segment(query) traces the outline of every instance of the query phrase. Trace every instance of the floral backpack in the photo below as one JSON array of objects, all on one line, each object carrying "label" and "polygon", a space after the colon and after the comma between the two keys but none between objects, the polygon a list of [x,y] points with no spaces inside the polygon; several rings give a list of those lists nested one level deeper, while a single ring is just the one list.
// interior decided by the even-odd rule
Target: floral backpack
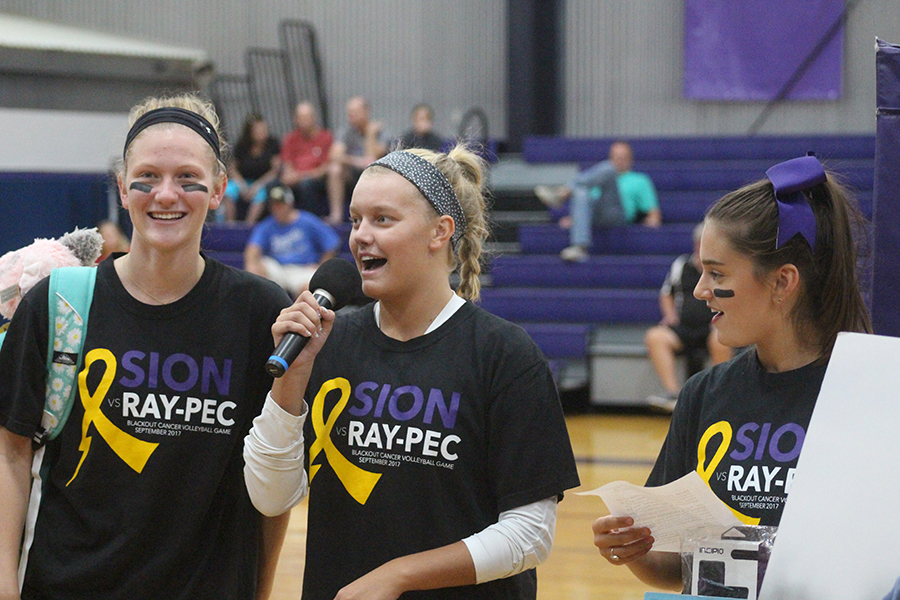
[{"label": "floral backpack", "polygon": [[[33,436],[33,445],[36,450],[59,434],[69,414],[76,393],[78,372],[82,364],[82,351],[97,271],[94,263],[101,252],[102,238],[96,229],[76,230],[56,240],[37,239],[29,246],[4,254],[0,259],[0,314],[10,320],[22,297],[39,281],[49,274],[49,322],[45,403],[41,426]],[[4,330],[0,335],[0,345],[5,337]]]}]

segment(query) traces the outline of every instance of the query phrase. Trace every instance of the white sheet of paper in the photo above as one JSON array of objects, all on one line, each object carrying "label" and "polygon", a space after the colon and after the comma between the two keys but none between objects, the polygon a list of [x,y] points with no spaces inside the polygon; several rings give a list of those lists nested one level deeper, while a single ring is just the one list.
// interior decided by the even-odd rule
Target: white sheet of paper
[{"label": "white sheet of paper", "polygon": [[699,538],[720,535],[731,527],[742,524],[724,503],[718,498],[694,470],[681,478],[664,486],[654,487],[644,487],[623,481],[615,481],[588,492],[580,492],[579,495],[595,495],[600,497],[613,516],[629,516],[633,518],[636,527],[649,527],[655,540],[653,551],[680,552],[682,538]]}]

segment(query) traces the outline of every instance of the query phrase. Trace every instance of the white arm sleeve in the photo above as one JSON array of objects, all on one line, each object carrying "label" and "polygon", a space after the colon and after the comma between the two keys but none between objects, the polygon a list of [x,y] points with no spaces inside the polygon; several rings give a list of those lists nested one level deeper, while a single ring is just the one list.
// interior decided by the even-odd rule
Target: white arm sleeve
[{"label": "white arm sleeve", "polygon": [[303,467],[304,457],[303,427],[308,411],[306,404],[301,415],[295,416],[282,409],[268,394],[261,414],[255,418],[250,432],[245,438],[243,453],[244,461],[244,480],[253,505],[266,517],[280,515],[295,506],[306,496],[308,489],[307,475]]},{"label": "white arm sleeve", "polygon": [[472,556],[476,572],[476,580],[478,584],[514,575],[537,566],[548,558],[551,551],[557,516],[557,496],[506,511],[500,514],[498,522],[463,540]]}]

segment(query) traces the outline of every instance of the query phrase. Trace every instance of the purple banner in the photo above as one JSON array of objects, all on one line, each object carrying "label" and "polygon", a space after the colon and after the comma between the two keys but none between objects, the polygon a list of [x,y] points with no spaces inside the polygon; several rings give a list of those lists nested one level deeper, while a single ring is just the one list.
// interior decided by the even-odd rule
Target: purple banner
[{"label": "purple banner", "polygon": [[844,10],[844,0],[685,0],[684,51],[684,97],[696,100],[765,101],[775,98],[812,53],[829,34],[833,34],[784,98],[793,100],[837,100],[841,95],[842,58],[844,25],[834,28]]}]

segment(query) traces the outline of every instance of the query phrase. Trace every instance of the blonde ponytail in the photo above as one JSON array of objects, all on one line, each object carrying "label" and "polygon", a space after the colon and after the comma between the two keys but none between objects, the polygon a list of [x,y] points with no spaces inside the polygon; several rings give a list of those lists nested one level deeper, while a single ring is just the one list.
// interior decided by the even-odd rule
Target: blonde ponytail
[{"label": "blonde ponytail", "polygon": [[469,300],[477,300],[480,294],[480,279],[483,247],[489,233],[486,215],[486,202],[484,184],[484,176],[486,165],[483,159],[462,144],[458,144],[446,154],[422,149],[409,149],[405,150],[429,161],[446,176],[458,199],[466,221],[466,230],[451,252],[451,268],[458,268],[460,279],[456,292],[460,297]]}]

